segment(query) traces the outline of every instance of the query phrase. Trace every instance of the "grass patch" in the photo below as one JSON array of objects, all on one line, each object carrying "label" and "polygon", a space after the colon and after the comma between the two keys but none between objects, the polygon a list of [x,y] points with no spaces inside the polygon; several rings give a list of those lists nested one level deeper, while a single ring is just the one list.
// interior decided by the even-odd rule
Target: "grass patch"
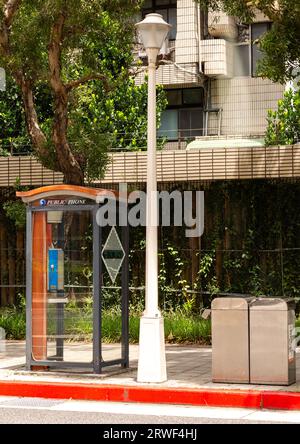
[{"label": "grass patch", "polygon": [[188,315],[183,312],[179,311],[169,312],[165,313],[164,317],[165,331],[165,337],[167,342],[176,343],[192,343],[211,344],[211,321],[202,319],[200,316]]},{"label": "grass patch", "polygon": [[[165,325],[165,337],[167,342],[171,343],[210,344],[211,340],[211,326],[210,321],[204,320],[197,316],[189,315],[180,310],[176,310],[163,313]],[[65,334],[75,341],[91,341],[93,333],[92,311],[90,306],[81,308],[72,306],[65,309]],[[25,310],[14,307],[0,310],[0,326],[5,330],[7,339],[25,339],[26,329],[25,314]],[[121,338],[121,313],[119,308],[111,308],[103,310],[102,315],[102,334],[103,342],[109,343],[120,342]],[[138,343],[139,337],[140,313],[132,309],[129,321],[129,329],[130,343]],[[55,335],[56,326],[54,318],[49,318],[47,330],[49,335]]]}]

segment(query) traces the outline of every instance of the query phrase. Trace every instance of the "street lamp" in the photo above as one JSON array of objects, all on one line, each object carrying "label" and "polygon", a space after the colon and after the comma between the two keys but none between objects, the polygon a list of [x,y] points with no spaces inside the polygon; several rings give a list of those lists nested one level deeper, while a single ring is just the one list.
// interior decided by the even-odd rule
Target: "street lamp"
[{"label": "street lamp", "polygon": [[158,221],[158,209],[156,163],[156,63],[158,54],[166,38],[171,26],[165,22],[160,14],[152,13],[146,15],[145,19],[136,25],[141,40],[145,48],[148,59],[148,121],[147,144],[147,194],[146,217],[146,273],[145,310],[140,321],[139,356],[137,381],[142,382],[162,382],[167,379],[165,353],[164,326],[163,319],[158,307],[158,233],[157,229]]}]

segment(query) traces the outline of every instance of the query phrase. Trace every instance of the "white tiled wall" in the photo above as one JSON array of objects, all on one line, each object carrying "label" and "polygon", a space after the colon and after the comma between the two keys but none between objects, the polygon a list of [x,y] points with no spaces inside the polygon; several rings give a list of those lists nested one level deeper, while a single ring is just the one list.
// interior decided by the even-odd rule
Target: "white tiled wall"
[{"label": "white tiled wall", "polygon": [[[198,74],[198,68],[196,63],[186,63],[184,64],[180,64],[180,67],[178,67],[173,64],[167,64],[159,66],[156,72],[156,77],[157,83],[170,86],[175,85],[196,84],[200,82],[201,83],[200,77]],[[136,76],[135,81],[137,85],[141,84],[145,81],[146,67]]]},{"label": "white tiled wall", "polygon": [[175,51],[175,59],[176,63],[189,63],[198,61],[198,51],[197,28],[197,6],[195,0],[177,0],[177,33]]},{"label": "white tiled wall", "polygon": [[[211,103],[212,107],[220,107],[223,109],[221,131],[225,135],[263,135],[266,127],[266,118],[268,109],[275,109],[277,106],[277,102],[282,96],[284,89],[282,85],[273,83],[269,80],[264,80],[260,78],[242,77],[230,79],[219,79],[211,81]],[[212,114],[209,121],[209,134],[214,134],[217,127],[217,123],[216,119]]]}]

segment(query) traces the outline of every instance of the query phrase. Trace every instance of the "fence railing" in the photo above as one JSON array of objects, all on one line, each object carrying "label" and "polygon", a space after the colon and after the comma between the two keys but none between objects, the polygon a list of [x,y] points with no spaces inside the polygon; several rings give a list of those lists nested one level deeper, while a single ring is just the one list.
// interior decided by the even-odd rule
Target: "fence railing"
[{"label": "fence railing", "polygon": [[[157,178],[159,182],[219,180],[290,178],[300,177],[300,145],[293,145],[289,146],[232,148],[207,148],[184,150],[163,150],[157,152]],[[0,158],[0,187],[14,186],[17,178],[22,186],[37,186],[63,183],[63,174],[44,168],[33,156],[9,156]],[[105,184],[125,182],[132,183],[141,183],[146,181],[146,168],[147,152],[123,152],[109,153],[110,161],[104,179],[96,182]]]}]

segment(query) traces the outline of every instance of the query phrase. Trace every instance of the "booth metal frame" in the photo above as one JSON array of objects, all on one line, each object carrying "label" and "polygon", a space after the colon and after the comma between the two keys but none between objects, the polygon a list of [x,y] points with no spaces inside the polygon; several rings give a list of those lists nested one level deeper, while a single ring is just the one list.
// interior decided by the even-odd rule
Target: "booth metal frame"
[{"label": "booth metal frame", "polygon": [[[80,205],[62,205],[32,206],[28,205],[26,211],[26,249],[27,255],[26,280],[26,366],[29,371],[33,366],[37,366],[60,369],[76,368],[89,369],[93,370],[95,374],[100,374],[105,366],[120,365],[124,368],[129,368],[129,307],[128,303],[129,289],[129,225],[120,227],[122,231],[121,241],[125,254],[122,265],[121,288],[122,331],[121,336],[121,358],[108,361],[102,360],[102,290],[101,279],[103,268],[103,262],[101,256],[102,234],[103,228],[97,224],[96,216],[101,204],[95,202],[94,204]],[[32,244],[33,240],[32,235],[32,214],[38,212],[47,212],[50,211],[91,211],[93,220],[93,359],[91,363],[71,362],[60,360],[55,361],[48,358],[47,360],[37,360],[33,359],[32,348]],[[120,208],[122,204],[119,200],[118,204]],[[75,191],[72,195],[76,195]]]}]

